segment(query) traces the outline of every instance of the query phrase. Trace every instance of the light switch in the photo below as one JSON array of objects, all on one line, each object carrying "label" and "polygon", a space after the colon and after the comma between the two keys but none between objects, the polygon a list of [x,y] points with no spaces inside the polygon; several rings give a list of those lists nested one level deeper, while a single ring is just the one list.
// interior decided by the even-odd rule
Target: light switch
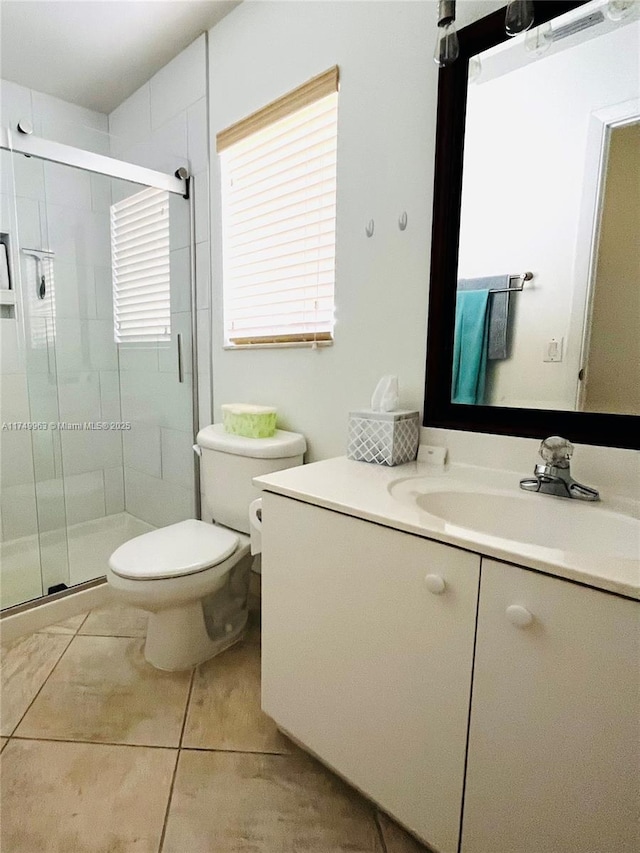
[{"label": "light switch", "polygon": [[563,357],[563,338],[551,338],[545,345],[543,359],[544,362],[561,362]]}]

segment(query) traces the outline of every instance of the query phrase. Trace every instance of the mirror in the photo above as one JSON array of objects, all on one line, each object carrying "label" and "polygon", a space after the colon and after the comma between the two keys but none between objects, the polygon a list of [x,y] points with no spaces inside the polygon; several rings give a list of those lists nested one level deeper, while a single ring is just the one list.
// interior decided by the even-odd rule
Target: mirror
[{"label": "mirror", "polygon": [[596,0],[586,3],[535,3],[536,19],[532,30],[507,40],[502,10],[460,32],[461,53],[458,62],[440,73],[425,424],[536,436],[560,431],[560,412],[572,439],[634,447],[638,441],[640,406],[640,238],[640,8],[628,3],[623,20],[611,20],[611,3]]}]

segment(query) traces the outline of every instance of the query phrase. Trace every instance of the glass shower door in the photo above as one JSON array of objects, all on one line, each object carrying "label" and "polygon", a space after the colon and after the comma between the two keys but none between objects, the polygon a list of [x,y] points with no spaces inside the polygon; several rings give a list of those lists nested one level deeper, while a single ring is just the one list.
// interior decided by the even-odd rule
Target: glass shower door
[{"label": "glass shower door", "polygon": [[[16,153],[1,152],[15,176],[14,194],[6,206],[14,212],[12,252],[16,276],[16,318],[9,334],[15,336],[15,365],[3,341],[3,371],[12,371],[8,384],[3,382],[3,421],[9,414],[30,424],[17,438],[10,434],[4,443],[14,467],[3,480],[3,525],[9,537],[21,539],[21,555],[16,554],[14,574],[7,569],[11,548],[4,547],[0,583],[7,591],[2,607],[105,576],[109,554],[124,541],[149,530],[195,515],[191,336],[192,332],[190,203],[178,194],[161,193],[162,235],[147,208],[158,192],[142,185]],[[128,322],[154,325],[162,302],[162,325],[157,334],[123,335],[114,306],[113,262],[119,252],[126,259],[119,280],[120,317],[124,306]],[[119,204],[125,208],[124,237],[121,243],[112,220]],[[8,578],[21,578],[12,588]]]},{"label": "glass shower door", "polygon": [[49,424],[58,420],[56,369],[53,344],[55,303],[46,283],[51,273],[43,230],[44,178],[42,163],[34,158],[17,159],[7,151],[2,151],[3,188],[1,230],[6,248],[8,282],[13,292],[3,310],[0,331],[2,342],[0,369],[2,373],[2,430],[0,434],[1,476],[2,558],[0,572],[0,603],[4,608],[41,596],[51,585],[67,582],[66,534],[49,537],[44,512],[47,494],[60,493],[60,454],[55,452],[55,441]]},{"label": "glass shower door", "polygon": [[60,431],[70,586],[105,575],[110,554],[125,541],[156,528],[194,515],[191,335],[190,239],[189,204],[185,199],[141,185],[65,166],[45,164],[47,183],[46,218],[49,242],[56,252],[56,327],[55,344],[61,426]]},{"label": "glass shower door", "polygon": [[[127,428],[123,432],[123,463],[126,521],[134,534],[142,525],[160,527],[194,516],[195,512],[192,336],[191,267],[190,203],[181,196],[167,193],[161,203],[165,213],[160,217],[164,224],[154,223],[146,205],[150,204],[145,188],[121,181],[112,181],[113,205],[124,205],[122,231],[115,229],[124,239],[124,266],[115,278],[125,312],[119,316],[122,326],[118,348],[122,420]],[[127,214],[138,204],[142,206],[142,212]]]},{"label": "glass shower door", "polygon": [[108,293],[110,284],[110,243],[109,226],[110,178],[46,160],[43,164],[45,199],[42,212],[43,239],[49,252],[50,275],[47,284],[53,308],[48,318],[48,333],[52,351],[51,364],[55,366],[55,387],[39,385],[33,396],[58,414],[42,462],[49,464],[53,452],[54,476],[38,493],[38,503],[45,591],[62,584],[70,587],[106,573],[106,563],[97,549],[96,528],[107,513],[107,488],[122,470],[122,435],[100,429],[105,417],[119,420],[118,368],[117,351],[112,338],[110,304],[103,291]]}]

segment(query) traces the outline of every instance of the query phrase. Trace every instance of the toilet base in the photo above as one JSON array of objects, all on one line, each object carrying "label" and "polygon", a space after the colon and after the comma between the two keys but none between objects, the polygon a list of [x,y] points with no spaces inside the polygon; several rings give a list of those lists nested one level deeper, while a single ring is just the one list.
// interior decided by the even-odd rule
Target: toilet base
[{"label": "toilet base", "polygon": [[246,611],[230,633],[212,640],[208,634],[203,611],[203,604],[201,600],[191,602],[149,613],[149,617],[144,654],[147,661],[155,668],[166,671],[177,671],[189,669],[210,659],[240,640],[244,635],[248,615]]}]

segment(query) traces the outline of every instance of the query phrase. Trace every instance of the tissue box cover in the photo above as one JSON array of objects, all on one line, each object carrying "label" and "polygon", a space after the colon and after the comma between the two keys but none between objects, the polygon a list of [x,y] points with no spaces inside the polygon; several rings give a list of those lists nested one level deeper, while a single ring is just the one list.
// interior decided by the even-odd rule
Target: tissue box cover
[{"label": "tissue box cover", "polygon": [[268,438],[274,435],[276,428],[277,410],[272,407],[242,404],[223,404],[221,407],[225,432],[236,435],[252,438]]},{"label": "tissue box cover", "polygon": [[412,411],[377,412],[366,410],[349,413],[349,422],[347,456],[351,459],[393,466],[414,460],[417,454],[419,439],[419,412]]}]

